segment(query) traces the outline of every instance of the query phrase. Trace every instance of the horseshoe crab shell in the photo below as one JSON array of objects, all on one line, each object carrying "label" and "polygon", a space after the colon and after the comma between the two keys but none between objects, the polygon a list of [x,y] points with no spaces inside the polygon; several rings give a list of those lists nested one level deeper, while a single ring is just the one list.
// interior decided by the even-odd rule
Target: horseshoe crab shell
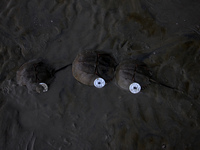
[{"label": "horseshoe crab shell", "polygon": [[109,54],[104,52],[90,51],[84,51],[80,53],[79,53],[73,62],[72,67],[72,71],[74,78],[83,84],[91,86],[95,85],[94,84],[94,80],[100,77],[104,79],[106,83],[107,83],[113,79],[116,65],[116,62],[114,58]]},{"label": "horseshoe crab shell", "polygon": [[116,70],[116,81],[117,83],[122,89],[129,90],[129,86],[134,82],[138,83],[141,87],[141,89],[143,89],[150,84],[150,80],[149,80],[152,74],[151,73],[148,69],[146,65],[144,63],[133,60],[128,60],[120,63]]},{"label": "horseshoe crab shell", "polygon": [[53,75],[54,70],[47,64],[43,61],[37,60],[31,60],[21,66],[17,72],[16,77],[17,83],[21,86],[25,86],[27,87],[29,91],[37,91],[38,93],[42,92],[37,90],[39,89],[44,90],[39,83],[44,83],[49,84],[51,80],[52,80],[54,76]]}]

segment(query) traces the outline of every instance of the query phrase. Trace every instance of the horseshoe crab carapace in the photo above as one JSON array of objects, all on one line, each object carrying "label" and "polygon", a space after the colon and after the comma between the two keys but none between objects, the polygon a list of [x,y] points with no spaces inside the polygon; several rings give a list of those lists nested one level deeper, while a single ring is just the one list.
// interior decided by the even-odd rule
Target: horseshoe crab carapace
[{"label": "horseshoe crab carapace", "polygon": [[29,91],[37,91],[38,93],[43,92],[49,91],[48,90],[48,86],[46,85],[50,84],[51,81],[54,77],[54,72],[55,72],[53,68],[48,64],[43,61],[39,60],[32,60],[25,63],[21,66],[17,72],[16,79],[17,79],[17,83],[21,86],[23,86],[23,85],[27,87]]},{"label": "horseshoe crab carapace", "polygon": [[23,64],[19,69],[16,76],[17,82],[20,86],[24,86],[23,85],[27,87],[29,91],[35,91],[39,93],[48,91],[48,87],[55,77],[55,74],[73,64],[69,64],[62,67],[56,70],[49,64],[46,61],[38,59],[39,60],[34,59],[36,60],[31,60]]},{"label": "horseshoe crab carapace", "polygon": [[122,89],[129,90],[133,93],[135,94],[139,92],[141,90],[147,87],[151,82],[150,80],[152,75],[151,71],[150,71],[144,63],[136,61],[137,60],[127,60],[122,62],[121,62],[118,66],[116,70],[116,81],[117,83]]},{"label": "horseshoe crab carapace", "polygon": [[[97,51],[82,51],[84,52],[80,52],[75,59],[72,65],[72,71],[74,78],[83,84],[91,86],[95,85],[96,79],[98,79],[100,85],[104,83],[104,80],[106,84],[107,83],[111,81],[114,78],[115,68],[117,64],[114,58],[108,53]],[[102,87],[104,86],[99,86]]]}]

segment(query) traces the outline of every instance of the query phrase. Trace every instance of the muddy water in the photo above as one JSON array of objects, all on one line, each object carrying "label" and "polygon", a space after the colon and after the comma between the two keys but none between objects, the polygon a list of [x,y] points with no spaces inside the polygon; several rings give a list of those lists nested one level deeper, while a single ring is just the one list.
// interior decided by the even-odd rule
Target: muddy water
[{"label": "muddy water", "polygon": [[[171,0],[167,1],[153,0],[108,0],[74,0],[29,0],[0,0],[0,85],[1,89],[0,98],[0,150],[7,150],[122,150],[144,150],[177,149],[196,150],[200,149],[200,122],[199,118],[200,110],[200,99],[199,95],[200,89],[199,69],[200,63],[200,9],[200,4],[198,0]],[[129,91],[125,91],[116,85],[116,81],[114,80],[101,89],[84,85],[75,80],[72,75],[71,66],[57,73],[54,80],[49,87],[49,91],[41,94],[28,92],[26,87],[17,85],[16,73],[22,64],[33,59],[45,59],[56,69],[72,62],[79,52],[86,49],[95,50],[102,50],[113,54],[118,63],[127,59],[139,59],[148,65],[157,81],[173,88],[168,88],[160,84],[152,84],[137,95],[133,95]]]}]

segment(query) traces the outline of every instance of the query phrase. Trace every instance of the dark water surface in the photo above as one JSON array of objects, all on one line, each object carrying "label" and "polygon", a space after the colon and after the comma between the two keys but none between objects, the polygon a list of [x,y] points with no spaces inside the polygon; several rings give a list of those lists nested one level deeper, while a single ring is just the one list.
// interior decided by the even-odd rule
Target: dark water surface
[{"label": "dark water surface", "polygon": [[[200,0],[194,0],[78,0],[0,0],[0,86],[1,90],[0,97],[0,150],[137,150],[158,150],[162,149],[189,150],[200,150],[200,77]],[[71,66],[57,73],[54,80],[50,86],[48,92],[40,94],[29,92],[26,87],[17,85],[16,74],[21,65],[30,60],[41,58],[47,60],[56,69],[72,62],[78,53],[84,49],[97,50],[102,50],[113,54],[118,63],[127,59],[140,59],[148,65],[159,82],[174,88],[170,88],[157,84],[153,84],[138,94],[134,95],[118,87],[114,80],[101,89],[84,85],[75,80],[72,75]]]}]

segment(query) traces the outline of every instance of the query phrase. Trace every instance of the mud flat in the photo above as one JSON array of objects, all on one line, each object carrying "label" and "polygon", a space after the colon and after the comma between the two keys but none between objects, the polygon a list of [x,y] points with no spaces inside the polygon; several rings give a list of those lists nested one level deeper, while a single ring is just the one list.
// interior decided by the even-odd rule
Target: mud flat
[{"label": "mud flat", "polygon": [[[147,0],[113,0],[105,1],[89,0],[81,1],[59,0],[27,0],[17,1],[13,0],[7,1],[1,0],[0,5],[0,122],[0,149],[5,150],[83,150],[144,150],[177,149],[198,150],[200,146],[200,99],[199,95],[200,89],[200,21],[200,3],[196,0],[151,1]],[[68,64],[72,63],[78,54],[86,49],[106,52],[113,55],[117,63],[128,60],[138,60],[144,62],[153,73],[153,76],[160,82],[173,88],[169,88],[159,84],[151,84],[136,95],[119,87],[115,78],[104,87],[100,89],[80,83],[73,77],[71,65],[56,73],[54,79],[49,86],[46,93],[29,93],[26,86],[19,86],[17,82],[16,73],[23,64],[32,60],[44,59],[56,70]]]}]

